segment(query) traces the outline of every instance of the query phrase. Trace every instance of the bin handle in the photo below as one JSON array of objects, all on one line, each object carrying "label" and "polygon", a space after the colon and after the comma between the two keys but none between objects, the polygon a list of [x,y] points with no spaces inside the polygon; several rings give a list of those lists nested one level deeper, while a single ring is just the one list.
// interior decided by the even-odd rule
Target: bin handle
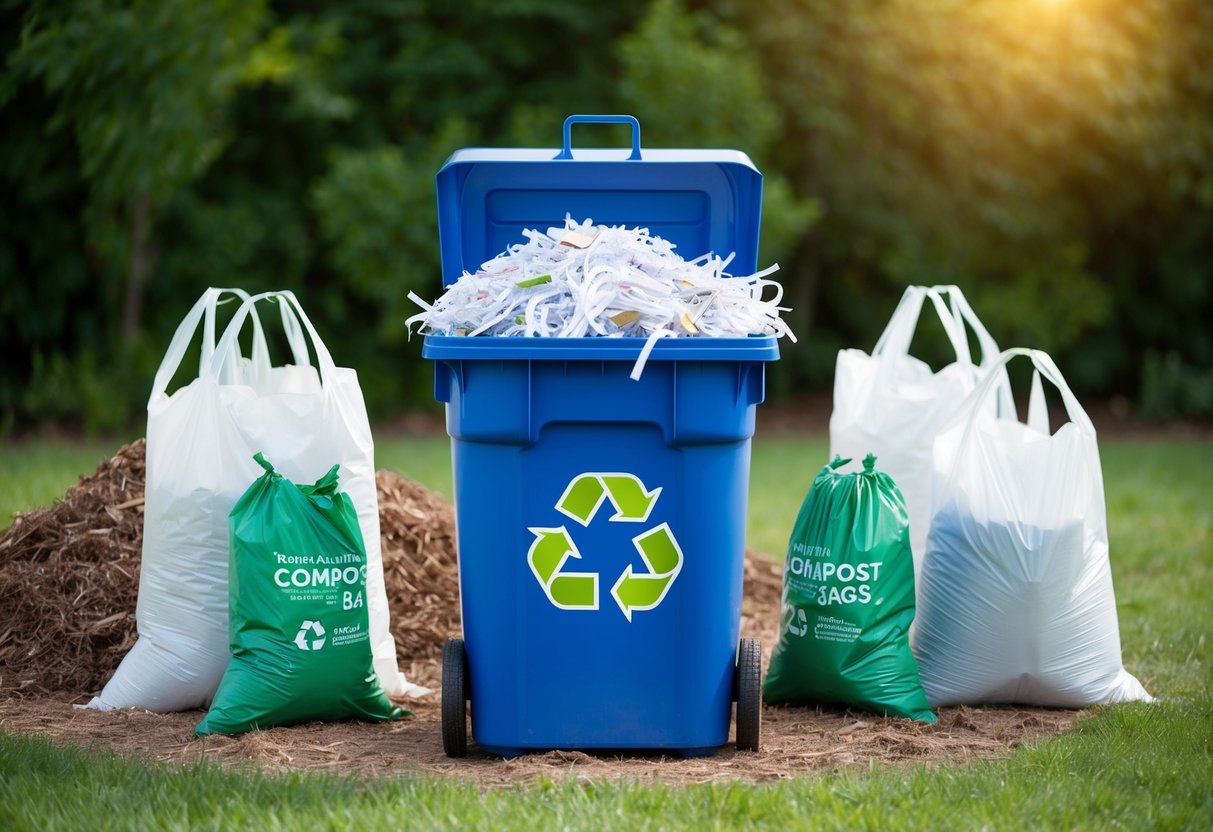
[{"label": "bin handle", "polygon": [[563,147],[555,159],[563,159],[572,160],[571,131],[572,125],[576,123],[596,123],[613,124],[617,123],[632,125],[631,154],[628,158],[629,161],[641,161],[640,138],[640,126],[638,120],[632,115],[589,115],[579,114],[567,116],[563,125]]}]

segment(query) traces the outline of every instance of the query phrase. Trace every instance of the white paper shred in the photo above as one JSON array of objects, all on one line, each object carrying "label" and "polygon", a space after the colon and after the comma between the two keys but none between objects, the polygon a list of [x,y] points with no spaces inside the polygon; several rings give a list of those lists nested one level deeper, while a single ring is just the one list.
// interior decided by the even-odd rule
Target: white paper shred
[{"label": "white paper shred", "polygon": [[674,245],[642,228],[596,225],[589,218],[580,224],[566,216],[565,227],[522,231],[525,239],[483,264],[474,275],[466,272],[431,305],[410,291],[409,298],[424,310],[406,320],[407,327],[425,334],[545,337],[637,337],[647,339],[631,377],[638,378],[657,339],[665,337],[738,337],[772,335],[797,340],[781,316],[782,285],[767,277],[778,269],[777,264],[750,276],[730,276],[725,270],[733,258],[706,254],[688,262],[674,252]]}]

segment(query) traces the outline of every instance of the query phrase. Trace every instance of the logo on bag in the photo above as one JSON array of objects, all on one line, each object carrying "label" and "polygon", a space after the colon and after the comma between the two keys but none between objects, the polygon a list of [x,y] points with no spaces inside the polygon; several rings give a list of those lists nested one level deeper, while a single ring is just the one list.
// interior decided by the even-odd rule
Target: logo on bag
[{"label": "logo on bag", "polygon": [[318,651],[326,644],[326,631],[319,620],[304,620],[294,640],[295,645],[302,651]]},{"label": "logo on bag", "polygon": [[[637,476],[627,473],[583,473],[573,478],[556,504],[555,509],[584,527],[589,527],[608,500],[615,512],[605,522],[646,523],[662,490],[660,486],[649,492]],[[645,572],[634,571],[630,562],[611,588],[611,596],[630,623],[634,612],[654,609],[661,604],[681,569],[684,556],[668,524],[662,523],[633,537],[632,542],[645,566]],[[565,526],[550,528],[527,528],[535,537],[528,551],[528,564],[550,602],[562,610],[599,610],[599,574],[592,572],[562,572],[568,558],[583,558]]]},{"label": "logo on bag", "polygon": [[804,608],[797,608],[795,617],[789,623],[786,630],[791,634],[798,637],[804,637],[808,632],[808,624],[806,614]]}]

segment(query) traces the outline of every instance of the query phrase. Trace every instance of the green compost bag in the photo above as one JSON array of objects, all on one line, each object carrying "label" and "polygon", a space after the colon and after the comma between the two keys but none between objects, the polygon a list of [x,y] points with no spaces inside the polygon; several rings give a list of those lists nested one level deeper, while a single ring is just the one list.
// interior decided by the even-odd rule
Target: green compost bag
[{"label": "green compost bag", "polygon": [[207,714],[194,731],[199,736],[211,733],[231,734],[315,720],[389,720],[408,714],[388,700],[374,672],[365,595],[367,557],[355,507],[347,494],[338,491],[337,465],[313,485],[298,485],[282,477],[259,452],[254,458],[266,469],[236,503],[229,516],[230,549],[229,604],[231,658]]},{"label": "green compost bag", "polygon": [[890,476],[874,469],[875,457],[868,454],[862,472],[843,474],[836,470],[851,461],[836,457],[813,481],[796,520],[785,563],[779,641],[772,656],[763,691],[765,701],[774,704],[836,703],[871,711],[933,723],[937,719],[928,705],[907,635],[915,612],[914,576],[905,501]]}]

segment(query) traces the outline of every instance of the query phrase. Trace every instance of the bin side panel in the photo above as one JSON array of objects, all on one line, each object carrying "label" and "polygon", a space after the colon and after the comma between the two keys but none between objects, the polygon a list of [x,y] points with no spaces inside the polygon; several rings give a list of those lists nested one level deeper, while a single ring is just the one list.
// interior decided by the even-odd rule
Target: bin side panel
[{"label": "bin side panel", "polygon": [[[716,747],[727,741],[731,704],[732,671],[739,630],[750,434],[753,429],[753,384],[734,362],[672,362],[647,369],[640,385],[627,378],[628,362],[462,362],[454,373],[448,414],[453,442],[464,635],[469,657],[474,738],[491,750],[551,748],[664,748],[688,750]],[[621,591],[622,603],[611,593],[624,575],[667,574],[672,561],[647,563],[636,540],[666,533],[677,551],[676,572],[658,601]],[[548,556],[535,548],[540,535],[559,531],[581,557],[566,556],[556,573],[596,576],[596,594],[554,597]],[[518,400],[499,388],[520,385],[528,389],[525,431]],[[649,501],[625,489],[629,476],[652,497]],[[683,411],[694,413],[687,429],[679,427]],[[493,413],[510,431],[486,423]],[[571,499],[573,483],[581,483],[585,493]]]}]

